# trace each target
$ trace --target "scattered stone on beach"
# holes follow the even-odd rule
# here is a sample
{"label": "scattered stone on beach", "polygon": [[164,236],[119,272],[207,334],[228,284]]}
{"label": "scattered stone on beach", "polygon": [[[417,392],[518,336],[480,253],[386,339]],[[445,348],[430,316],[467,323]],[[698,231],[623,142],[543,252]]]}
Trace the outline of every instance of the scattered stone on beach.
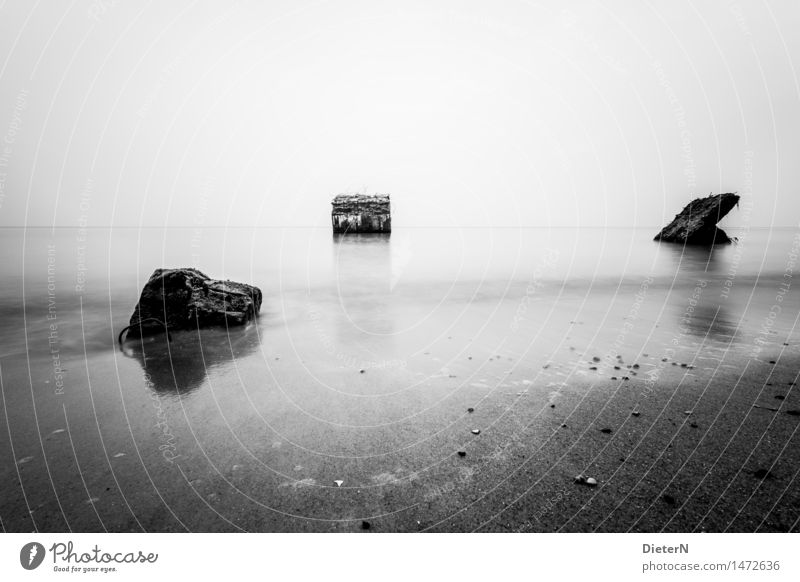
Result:
{"label": "scattered stone on beach", "polygon": [[371,526],[370,522],[364,520],[364,521],[361,522],[361,529],[365,530],[369,530],[371,527]]}
{"label": "scattered stone on beach", "polygon": [[752,407],[754,408],[772,411],[774,412],[778,412],[780,410],[777,408],[771,407],[754,404]]}
{"label": "scattered stone on beach", "polygon": [[621,370],[621,367],[619,366],[614,366],[614,369],[617,370]]}
{"label": "scattered stone on beach", "polygon": [[341,487],[344,482],[343,480],[334,480],[334,484],[335,483],[337,487]]}
{"label": "scattered stone on beach", "polygon": [[616,380],[619,379],[615,376],[613,376],[612,375],[611,380]]}
{"label": "scattered stone on beach", "polygon": [[691,424],[690,422],[690,427],[694,428],[698,428],[698,427],[697,423],[693,422]]}
{"label": "scattered stone on beach", "polygon": [[599,430],[601,431],[599,432],[606,434],[610,434],[613,432],[611,428],[603,428]]}
{"label": "scattered stone on beach", "polygon": [[178,268],[174,269],[156,269],[143,288],[138,302],[129,321],[128,337],[137,337],[170,331],[218,326],[244,325],[258,314],[262,301],[262,293],[259,288],[247,284],[230,281],[214,280],[195,268]]}
{"label": "scattered stone on beach", "polygon": [[550,404],[550,408],[554,408],[557,406],[554,404]]}
{"label": "scattered stone on beach", "polygon": [[458,451],[458,456],[463,457],[465,457],[467,453],[464,451]]}
{"label": "scattered stone on beach", "polygon": [[364,374],[365,372],[365,370],[364,369],[360,369],[359,372],[359,373]]}
{"label": "scattered stone on beach", "polygon": [[477,435],[479,435],[481,431],[479,430],[481,429],[472,429],[472,434]]}
{"label": "scattered stone on beach", "polygon": [[774,398],[778,400],[784,400],[785,398],[785,396],[781,395],[775,395]]}
{"label": "scattered stone on beach", "polygon": [[776,361],[774,360],[770,360],[769,363],[772,364],[776,364]]}
{"label": "scattered stone on beach", "polygon": [[638,364],[633,364],[633,369],[639,369],[640,367],[640,365]]}
{"label": "scattered stone on beach", "polygon": [[587,477],[585,481],[586,485],[591,486],[596,486],[597,484],[597,480],[591,477]]}
{"label": "scattered stone on beach", "polygon": [[716,225],[733,207],[738,205],[739,196],[732,193],[723,193],[693,200],[666,226],[653,239],[658,241],[695,245],[729,244],[733,241],[720,229]]}
{"label": "scattered stone on beach", "polygon": [[33,460],[35,458],[32,456],[28,456],[21,458],[17,463],[17,465],[20,465],[25,464]]}
{"label": "scattered stone on beach", "polygon": [[470,413],[474,412],[474,408],[470,407],[467,410],[468,413]]}
{"label": "scattered stone on beach", "polygon": [[574,479],[575,484],[581,484],[586,485],[590,487],[593,487],[597,485],[596,479],[592,477],[587,477],[579,474]]}
{"label": "scattered stone on beach", "polygon": [[800,416],[800,410],[796,410],[792,409],[794,410],[788,410],[787,409],[786,414],[793,416]]}
{"label": "scattered stone on beach", "polygon": [[774,475],[768,470],[761,468],[752,472],[752,475],[758,479],[765,480],[774,478]]}
{"label": "scattered stone on beach", "polygon": [[694,412],[691,410],[685,410],[684,413],[686,415],[690,415]]}
{"label": "scattered stone on beach", "polygon": [[567,428],[567,424],[566,423],[562,423],[561,426],[561,428]]}
{"label": "scattered stone on beach", "polygon": [[125,453],[120,453],[122,452],[115,454],[112,456],[115,458],[120,458],[125,456]]}
{"label": "scattered stone on beach", "polygon": [[666,503],[672,505],[676,504],[676,498],[671,495],[667,494],[663,494],[665,495],[662,495],[662,500]]}
{"label": "scattered stone on beach", "polygon": [[595,366],[591,366],[589,369],[589,370],[596,371],[598,368]]}
{"label": "scattered stone on beach", "polygon": [[641,413],[640,412],[635,410],[630,414],[635,417],[639,417]]}
{"label": "scattered stone on beach", "polygon": [[679,365],[683,368],[686,368],[688,365],[686,363],[682,363]]}
{"label": "scattered stone on beach", "polygon": [[626,381],[630,380],[630,377],[628,376],[622,376],[622,380]]}
{"label": "scattered stone on beach", "polygon": [[595,356],[591,359],[595,362],[599,362],[602,360],[599,357]]}

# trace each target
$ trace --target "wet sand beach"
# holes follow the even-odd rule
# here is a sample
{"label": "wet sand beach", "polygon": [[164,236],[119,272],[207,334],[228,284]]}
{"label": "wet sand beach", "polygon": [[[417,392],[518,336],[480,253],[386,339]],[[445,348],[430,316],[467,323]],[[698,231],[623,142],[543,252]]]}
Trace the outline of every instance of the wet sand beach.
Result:
{"label": "wet sand beach", "polygon": [[[94,258],[86,290],[76,294],[71,248],[57,240],[56,318],[48,321],[47,240],[29,246],[26,272],[44,274],[36,285],[10,276],[2,310],[14,333],[3,339],[0,462],[2,527],[7,531],[297,531],[382,532],[797,531],[800,508],[798,479],[800,339],[796,326],[800,302],[784,272],[793,249],[794,231],[765,241],[754,236],[740,246],[711,253],[646,245],[648,234],[625,231],[600,238],[629,250],[631,236],[645,249],[627,257],[596,244],[597,255],[576,266],[571,235],[558,235],[548,244],[509,244],[510,234],[499,234],[493,251],[480,255],[486,237],[453,247],[461,232],[432,245],[419,234],[343,241],[297,235],[294,246],[282,234],[267,272],[248,257],[237,265],[221,254],[205,257],[209,272],[260,285],[266,297],[259,320],[245,328],[207,330],[115,343],[153,263],[180,264],[181,244],[152,243],[176,257],[150,256],[141,244],[112,239],[106,255]],[[131,244],[140,248],[138,266],[109,260]],[[574,481],[577,475],[595,479],[596,486]],[[320,264],[317,243],[327,250]],[[607,267],[612,256],[623,266]]]}

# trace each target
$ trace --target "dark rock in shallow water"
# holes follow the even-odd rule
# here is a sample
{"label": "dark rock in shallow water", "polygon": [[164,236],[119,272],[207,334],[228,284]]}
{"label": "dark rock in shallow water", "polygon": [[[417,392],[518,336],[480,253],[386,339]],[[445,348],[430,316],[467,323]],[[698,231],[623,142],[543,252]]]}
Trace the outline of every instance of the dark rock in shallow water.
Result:
{"label": "dark rock in shallow water", "polygon": [[336,196],[332,202],[332,224],[334,233],[391,233],[390,195],[341,194]]}
{"label": "dark rock in shallow water", "polygon": [[725,193],[693,200],[653,239],[658,241],[695,245],[728,244],[732,242],[725,232],[715,226],[739,201],[739,196],[732,193]]}
{"label": "dark rock in shallow water", "polygon": [[128,335],[134,337],[164,332],[164,323],[168,331],[203,328],[217,326],[233,326],[246,324],[259,312],[262,300],[262,292],[256,287],[238,282],[214,280],[198,270],[191,268],[157,269],[145,285],[130,320]]}

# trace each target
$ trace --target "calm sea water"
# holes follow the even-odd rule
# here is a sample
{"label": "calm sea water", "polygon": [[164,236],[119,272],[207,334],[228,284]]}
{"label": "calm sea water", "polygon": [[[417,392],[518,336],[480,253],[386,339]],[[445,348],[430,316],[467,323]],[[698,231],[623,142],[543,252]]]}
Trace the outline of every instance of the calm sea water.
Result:
{"label": "calm sea water", "polygon": [[[800,238],[794,230],[729,231],[740,243],[709,250],[654,243],[650,230],[626,229],[399,229],[389,236],[333,236],[325,229],[144,229],[140,230],[10,229],[0,231],[0,322],[0,390],[2,401],[0,453],[0,483],[8,494],[0,503],[5,527],[15,530],[197,530],[245,528],[272,531],[325,528],[318,520],[336,522],[424,501],[413,480],[422,475],[443,487],[470,483],[471,476],[450,474],[446,461],[478,420],[496,436],[514,425],[510,410],[527,426],[562,391],[591,395],[585,405],[600,412],[620,387],[614,376],[630,373],[627,395],[650,394],[647,401],[669,403],[677,385],[703,394],[710,378],[718,378],[723,403],[733,386],[759,391],[738,378],[747,366],[762,370],[797,356],[798,287],[793,277]],[[193,265],[211,276],[257,284],[265,294],[260,318],[248,327],[176,333],[171,343],[159,336],[117,345],[117,335],[127,324],[142,287],[155,268]],[[386,484],[407,483],[404,495],[392,502]],[[616,372],[617,357],[642,368]],[[654,370],[660,380],[647,383]]]}
{"label": "calm sea water", "polygon": [[0,357],[33,356],[48,336],[53,322],[61,326],[60,347],[91,351],[114,350],[117,334],[125,325],[146,279],[158,267],[195,266],[215,278],[228,278],[258,285],[265,293],[262,326],[290,326],[293,320],[326,316],[340,341],[356,341],[371,337],[396,336],[422,328],[434,335],[446,333],[464,309],[481,308],[486,319],[479,327],[510,311],[513,325],[531,318],[540,303],[546,310],[573,302],[578,318],[581,305],[592,305],[593,317],[600,317],[615,300],[628,304],[644,284],[652,296],[657,290],[681,306],[700,280],[707,300],[702,307],[736,328],[758,330],[777,296],[782,310],[770,323],[792,329],[791,310],[799,285],[791,285],[798,246],[796,229],[729,231],[740,243],[708,250],[654,243],[649,229],[399,229],[390,235],[334,236],[326,229],[58,229],[0,229],[0,265],[0,315],[4,330],[0,342]]}

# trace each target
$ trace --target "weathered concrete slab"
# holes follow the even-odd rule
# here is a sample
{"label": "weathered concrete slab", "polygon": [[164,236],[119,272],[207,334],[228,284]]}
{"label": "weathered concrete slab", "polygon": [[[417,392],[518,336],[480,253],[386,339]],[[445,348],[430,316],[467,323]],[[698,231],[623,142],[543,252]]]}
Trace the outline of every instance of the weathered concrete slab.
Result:
{"label": "weathered concrete slab", "polygon": [[391,232],[390,195],[339,194],[332,200],[332,224],[334,233],[386,233]]}

